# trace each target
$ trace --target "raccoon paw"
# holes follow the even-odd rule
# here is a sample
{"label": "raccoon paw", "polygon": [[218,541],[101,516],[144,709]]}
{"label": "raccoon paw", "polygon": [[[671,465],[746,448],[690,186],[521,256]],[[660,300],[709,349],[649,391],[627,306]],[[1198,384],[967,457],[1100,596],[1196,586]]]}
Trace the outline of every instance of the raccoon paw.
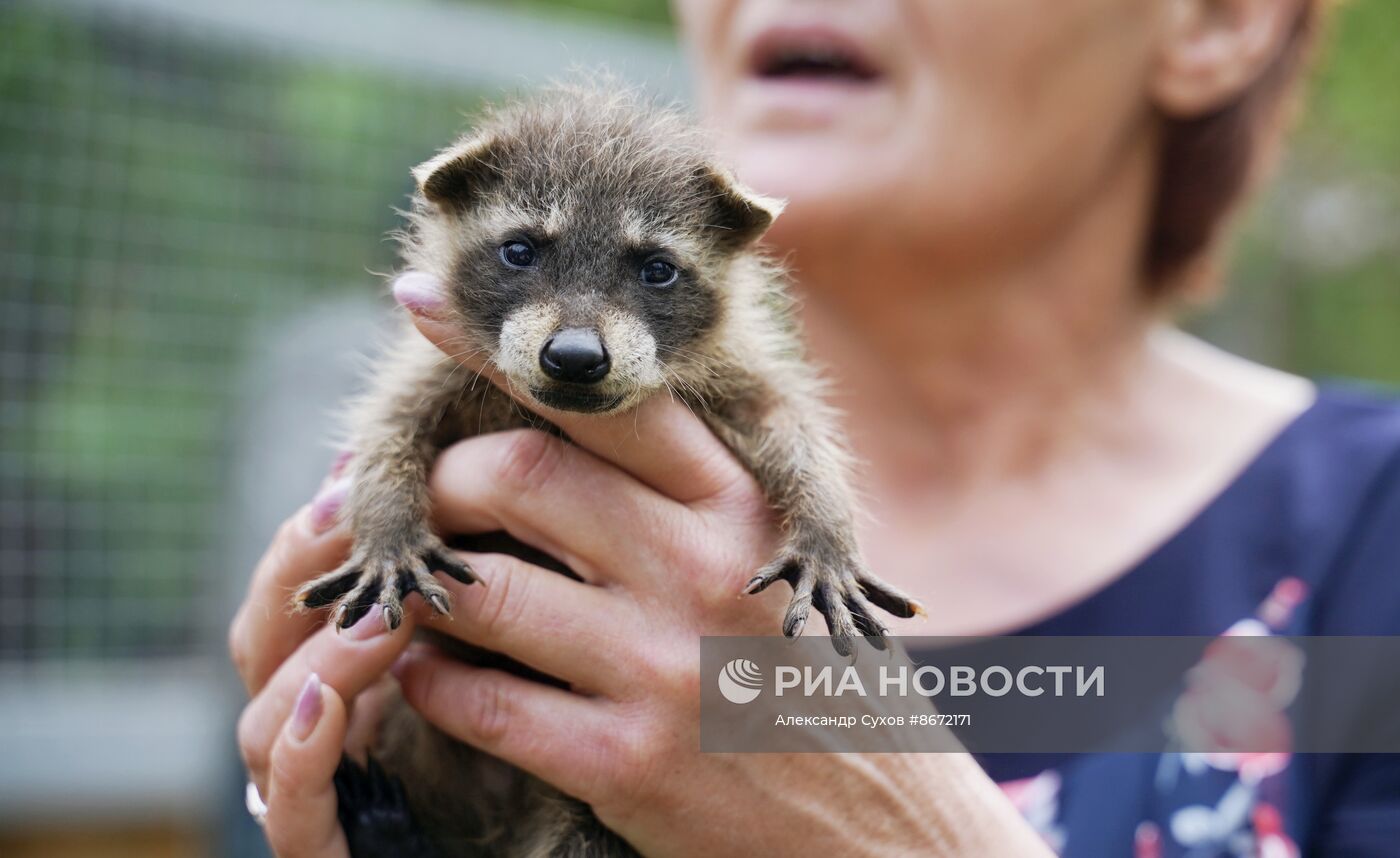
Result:
{"label": "raccoon paw", "polygon": [[410,547],[388,550],[372,546],[358,547],[344,565],[303,585],[292,598],[296,610],[317,609],[333,605],[332,620],[338,628],[344,629],[354,625],[376,604],[381,606],[386,627],[392,631],[401,624],[403,613],[403,600],[416,591],[440,614],[450,615],[450,594],[434,577],[433,572],[442,572],[467,585],[479,580],[469,566],[454,558],[437,538],[425,535]]}
{"label": "raccoon paw", "polygon": [[745,586],[744,594],[759,593],[778,580],[788,581],[794,591],[782,627],[785,636],[800,636],[813,606],[826,620],[834,649],[843,656],[852,655],[856,636],[864,637],[877,650],[888,649],[888,629],[877,617],[877,607],[901,619],[924,614],[924,607],[919,602],[869,572],[858,557],[832,547],[804,548],[794,541],[783,549],[778,557],[762,568]]}
{"label": "raccoon paw", "polygon": [[366,767],[362,768],[347,756],[343,756],[334,777],[334,783],[337,795],[337,812],[352,858],[436,858],[437,853],[411,814],[401,781],[386,774],[372,757],[368,759]]}

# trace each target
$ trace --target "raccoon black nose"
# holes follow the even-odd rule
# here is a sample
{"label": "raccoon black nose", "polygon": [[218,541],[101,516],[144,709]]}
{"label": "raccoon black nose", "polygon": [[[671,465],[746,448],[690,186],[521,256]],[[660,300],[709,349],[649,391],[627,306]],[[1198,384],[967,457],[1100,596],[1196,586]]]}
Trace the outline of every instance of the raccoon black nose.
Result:
{"label": "raccoon black nose", "polygon": [[589,384],[599,381],[607,375],[610,367],[610,361],[607,351],[597,333],[591,330],[580,328],[572,328],[560,331],[552,336],[545,344],[540,353],[540,365],[544,372],[551,378],[561,382]]}

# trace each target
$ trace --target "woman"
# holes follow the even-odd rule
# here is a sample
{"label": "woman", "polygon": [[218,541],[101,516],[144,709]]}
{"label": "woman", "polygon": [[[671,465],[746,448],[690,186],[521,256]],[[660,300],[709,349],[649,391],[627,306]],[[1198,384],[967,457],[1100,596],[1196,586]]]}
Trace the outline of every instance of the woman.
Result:
{"label": "woman", "polygon": [[[1400,511],[1400,412],[1230,357],[1158,324],[1175,297],[1207,280],[1226,214],[1271,154],[1281,114],[1321,9],[1313,0],[1009,0],[830,3],[680,0],[678,16],[697,67],[703,105],[748,183],[791,202],[771,239],[795,264],[813,356],[830,367],[874,513],[862,536],[867,557],[885,579],[927,598],[930,619],[897,626],[896,634],[1218,634],[1258,612],[1275,629],[1314,634],[1392,634],[1400,624],[1400,585],[1382,572],[1400,543],[1384,524]],[[733,595],[767,555],[775,530],[747,476],[684,407],[657,400],[623,420],[559,420],[577,447],[529,431],[467,440],[443,454],[432,481],[438,524],[447,533],[502,529],[573,563],[583,584],[499,555],[471,556],[490,586],[454,589],[457,621],[416,620],[568,679],[576,694],[408,649],[409,634],[383,635],[373,616],[342,637],[282,609],[290,588],[339,562],[348,540],[333,516],[343,487],[334,480],[278,533],[231,631],[231,650],[253,697],[240,724],[240,746],[267,806],[266,831],[279,855],[345,856],[330,780],[342,746],[373,725],[373,688],[391,667],[409,702],[438,727],[578,795],[646,855],[792,854],[819,848],[857,855],[1077,855],[1390,854],[1400,837],[1400,766],[1378,758],[1274,760],[1269,769],[1143,757],[1086,758],[1000,790],[994,784],[1038,774],[1024,766],[957,755],[699,755],[694,711],[700,634],[767,634],[785,598],[768,592],[737,611]],[[409,311],[431,305],[441,285],[409,274],[394,289]],[[417,325],[435,343],[450,337],[420,312]]]}

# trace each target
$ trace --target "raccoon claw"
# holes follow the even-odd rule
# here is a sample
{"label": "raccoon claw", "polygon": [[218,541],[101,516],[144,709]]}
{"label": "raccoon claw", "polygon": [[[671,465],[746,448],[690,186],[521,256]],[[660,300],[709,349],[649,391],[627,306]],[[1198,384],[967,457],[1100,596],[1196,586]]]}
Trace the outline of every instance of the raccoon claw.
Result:
{"label": "raccoon claw", "polygon": [[924,613],[922,605],[863,569],[857,560],[850,560],[834,564],[824,558],[829,552],[787,552],[761,570],[744,586],[743,594],[759,593],[778,580],[787,581],[794,589],[782,626],[785,637],[797,637],[801,633],[814,606],[826,621],[834,649],[843,657],[855,652],[855,638],[864,637],[875,649],[883,651],[889,648],[888,629],[877,617],[877,607],[902,619]]}
{"label": "raccoon claw", "polygon": [[416,591],[440,615],[450,615],[451,601],[449,593],[434,577],[433,572],[440,571],[467,585],[478,580],[469,566],[453,558],[444,549],[431,548],[385,556],[366,556],[358,553],[343,566],[304,585],[292,599],[297,610],[309,610],[334,605],[331,621],[339,630],[354,626],[377,604],[382,608],[384,625],[391,631],[397,629],[403,619],[403,600]]}
{"label": "raccoon claw", "polygon": [[[426,552],[423,558],[433,572],[439,571],[443,572],[461,583],[469,585],[481,581],[468,565],[457,560],[444,551],[432,550]],[[441,613],[448,613],[444,609]]]}

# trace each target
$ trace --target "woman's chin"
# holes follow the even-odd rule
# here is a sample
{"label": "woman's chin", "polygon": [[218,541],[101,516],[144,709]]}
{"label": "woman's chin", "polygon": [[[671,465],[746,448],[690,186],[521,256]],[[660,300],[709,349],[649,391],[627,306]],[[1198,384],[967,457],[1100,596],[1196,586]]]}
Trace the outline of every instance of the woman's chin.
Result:
{"label": "woman's chin", "polygon": [[850,169],[844,165],[852,159],[846,147],[821,139],[821,135],[791,134],[754,134],[732,141],[727,154],[744,181],[766,195],[781,195],[790,200],[840,181],[840,175]]}
{"label": "woman's chin", "polygon": [[850,147],[817,141],[801,141],[792,139],[744,141],[744,148],[738,150],[733,161],[742,180],[760,193],[785,200],[789,205],[775,223],[774,230],[813,217],[820,220],[857,211],[867,211],[874,200],[897,191],[877,181],[868,159],[852,151]]}

